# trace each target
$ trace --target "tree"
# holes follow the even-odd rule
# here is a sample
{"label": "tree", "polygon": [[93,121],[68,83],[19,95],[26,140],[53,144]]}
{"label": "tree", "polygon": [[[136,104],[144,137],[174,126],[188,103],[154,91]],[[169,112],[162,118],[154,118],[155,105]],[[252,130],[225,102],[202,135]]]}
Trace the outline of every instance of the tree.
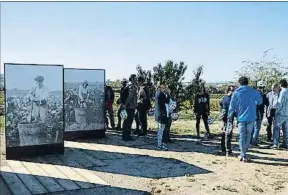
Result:
{"label": "tree", "polygon": [[[191,82],[185,89],[184,95],[182,99],[183,100],[185,100],[181,102],[184,102],[186,100],[190,101],[190,107],[189,107],[191,110],[191,106],[193,105],[193,102],[198,91],[200,87],[201,86],[205,85],[205,81],[200,77],[203,75],[203,65],[200,65],[193,71],[194,75],[194,77]],[[186,106],[184,105],[183,105],[184,107]]]}
{"label": "tree", "polygon": [[150,98],[154,97],[155,87],[153,83],[152,73],[151,70],[142,70],[144,69],[140,66],[142,65],[137,65],[136,69],[137,71],[137,78],[141,76],[144,78],[144,81],[149,90],[149,92]]}
{"label": "tree", "polygon": [[254,62],[252,61],[243,61],[242,63],[244,64],[242,68],[238,71],[236,73],[239,77],[244,76],[248,77],[252,85],[256,86],[258,81],[264,81],[269,89],[270,89],[273,84],[278,82],[283,78],[287,78],[288,74],[288,69],[287,65],[283,66],[282,62],[275,56],[269,56],[269,52],[274,49],[271,49],[264,51],[262,56],[260,60]]}
{"label": "tree", "polygon": [[162,83],[164,83],[168,85],[170,90],[171,90],[171,96],[178,100],[183,89],[183,80],[185,79],[184,75],[187,69],[187,65],[184,64],[184,62],[176,63],[175,64],[172,60],[168,60],[165,64],[164,66],[160,63],[156,66],[153,67],[153,80],[155,85]]}

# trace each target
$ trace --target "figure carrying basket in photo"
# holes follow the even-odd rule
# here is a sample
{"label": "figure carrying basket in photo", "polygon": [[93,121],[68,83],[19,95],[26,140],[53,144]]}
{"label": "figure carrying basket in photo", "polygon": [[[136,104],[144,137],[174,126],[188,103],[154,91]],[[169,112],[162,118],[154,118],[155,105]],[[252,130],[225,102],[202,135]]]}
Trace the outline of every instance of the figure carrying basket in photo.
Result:
{"label": "figure carrying basket in photo", "polygon": [[82,124],[84,124],[88,121],[86,120],[87,114],[88,102],[89,95],[88,86],[88,82],[85,80],[79,87],[79,100],[78,98],[79,107],[77,108],[75,108],[75,119],[77,123]]}

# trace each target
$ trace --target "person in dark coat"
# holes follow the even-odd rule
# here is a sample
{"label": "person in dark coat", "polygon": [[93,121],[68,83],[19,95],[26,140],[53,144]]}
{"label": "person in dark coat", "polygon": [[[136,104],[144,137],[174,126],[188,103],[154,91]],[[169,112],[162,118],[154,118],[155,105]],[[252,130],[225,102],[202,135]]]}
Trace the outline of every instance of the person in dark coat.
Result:
{"label": "person in dark coat", "polygon": [[122,86],[120,92],[120,96],[118,100],[117,99],[117,103],[119,106],[117,114],[118,120],[117,129],[120,130],[122,129],[121,121],[122,122],[120,114],[123,108],[123,94],[128,82],[127,79],[124,78],[121,82]]}
{"label": "person in dark coat", "polygon": [[122,139],[125,141],[132,141],[134,140],[132,136],[131,135],[132,124],[134,119],[135,111],[137,107],[137,93],[136,76],[135,74],[131,74],[129,78],[129,82],[125,89],[123,93],[123,109],[125,109],[128,115],[126,119],[124,120],[123,125]]}
{"label": "person in dark coat", "polygon": [[[136,134],[138,134],[138,136],[146,136],[147,134],[147,130],[148,126],[147,119],[148,112],[151,107],[151,104],[149,91],[145,83],[144,82],[144,78],[141,76],[139,76],[138,79],[138,85],[137,104],[137,111],[135,115],[136,127]],[[141,126],[141,131],[140,129]]]}
{"label": "person in dark coat", "polygon": [[210,114],[210,97],[208,93],[206,91],[204,86],[202,85],[199,89],[194,101],[194,112],[196,116],[196,123],[197,137],[199,140],[200,136],[200,121],[201,117],[204,123],[207,134],[209,139],[212,138],[212,135],[211,135],[208,123],[208,118]]}
{"label": "person in dark coat", "polygon": [[[226,131],[228,120],[228,112],[231,100],[234,90],[234,86],[230,85],[227,90],[227,94],[222,100],[220,103],[221,109],[222,109],[220,118],[222,119],[223,123],[221,138],[221,146],[222,154],[226,154],[226,156],[230,156],[232,153],[231,141],[232,139],[233,131],[231,131],[228,133],[226,133]],[[232,120],[232,125],[234,121],[234,117]]]}

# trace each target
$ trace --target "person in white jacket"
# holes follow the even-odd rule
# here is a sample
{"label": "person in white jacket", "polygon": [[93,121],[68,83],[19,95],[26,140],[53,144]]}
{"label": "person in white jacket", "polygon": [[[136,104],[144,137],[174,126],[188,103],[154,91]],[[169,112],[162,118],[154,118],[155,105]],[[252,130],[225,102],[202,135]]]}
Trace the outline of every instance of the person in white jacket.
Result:
{"label": "person in white jacket", "polygon": [[47,104],[49,93],[48,89],[44,86],[44,77],[42,76],[38,76],[34,79],[36,83],[36,84],[32,89],[29,94],[29,98],[32,102],[32,111],[31,116],[33,117],[29,120],[37,120],[39,117],[40,115],[40,119],[43,123],[46,119],[47,111],[48,111],[47,106]]}

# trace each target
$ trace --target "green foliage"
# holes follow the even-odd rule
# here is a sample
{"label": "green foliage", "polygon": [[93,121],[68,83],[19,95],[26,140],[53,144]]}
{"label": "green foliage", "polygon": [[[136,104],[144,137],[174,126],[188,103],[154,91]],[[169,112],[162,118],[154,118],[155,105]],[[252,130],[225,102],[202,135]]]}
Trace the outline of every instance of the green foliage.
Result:
{"label": "green foliage", "polygon": [[164,66],[160,63],[156,66],[153,67],[153,78],[154,84],[158,85],[156,84],[164,83],[168,85],[170,90],[171,90],[171,96],[175,98],[175,99],[179,99],[181,92],[182,94],[183,86],[183,80],[185,79],[184,75],[187,69],[187,65],[184,64],[184,62],[176,63],[175,64],[172,60],[168,60],[165,64]]}
{"label": "green foliage", "polygon": [[[201,85],[204,85],[204,80],[201,79],[201,77],[203,73],[203,67],[202,65],[198,67],[193,71],[194,75],[194,77],[191,82],[185,89],[185,90],[183,94],[182,102],[189,101],[189,104],[185,104],[185,102],[183,106],[187,109],[191,109],[193,104],[193,102],[198,91]],[[189,107],[186,106],[189,105]]]}
{"label": "green foliage", "polygon": [[270,90],[273,83],[277,83],[283,78],[287,78],[288,74],[288,66],[283,65],[281,61],[275,56],[271,57],[267,54],[273,49],[271,49],[264,52],[262,57],[260,60],[256,61],[243,61],[244,66],[238,71],[236,73],[239,77],[241,76],[245,76],[249,78],[250,82],[251,85],[256,86],[258,81],[262,81],[266,82],[268,90],[269,88]]}

